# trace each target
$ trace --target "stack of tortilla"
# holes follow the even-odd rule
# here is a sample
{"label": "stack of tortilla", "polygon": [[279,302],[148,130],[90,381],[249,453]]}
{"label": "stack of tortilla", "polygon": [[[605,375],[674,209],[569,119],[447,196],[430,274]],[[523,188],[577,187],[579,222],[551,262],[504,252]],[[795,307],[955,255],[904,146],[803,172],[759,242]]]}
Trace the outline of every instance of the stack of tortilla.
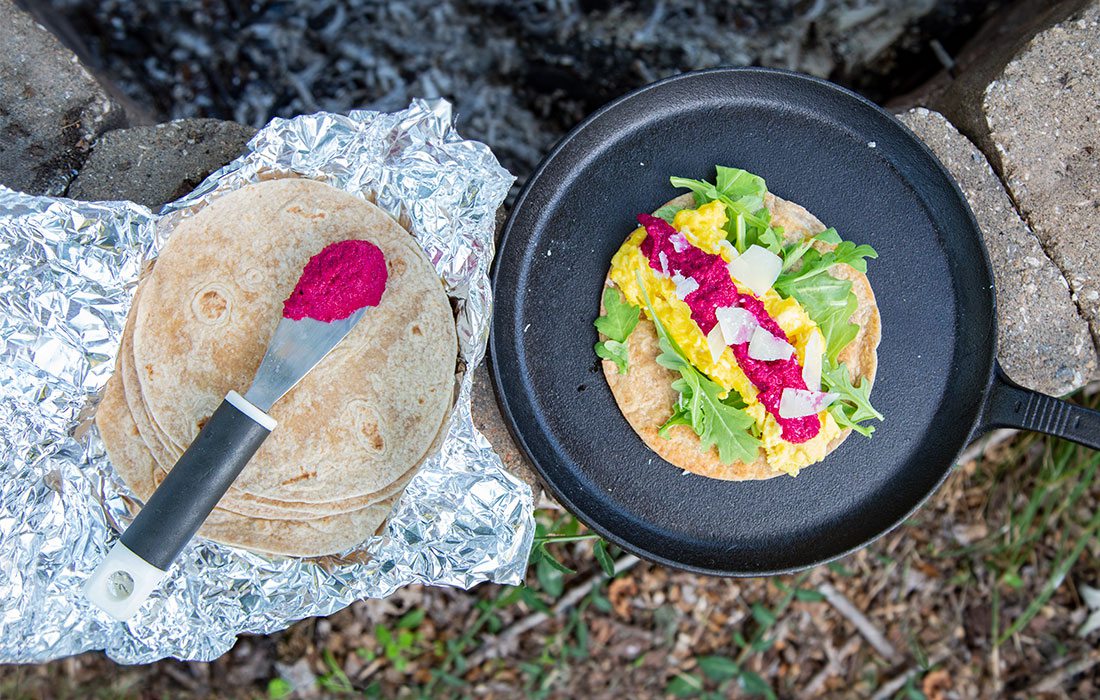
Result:
{"label": "stack of tortilla", "polygon": [[344,552],[380,530],[391,508],[421,464],[438,448],[453,402],[457,346],[452,308],[434,269],[410,234],[378,207],[320,182],[298,179],[279,179],[250,185],[220,197],[175,228],[156,263],[139,285],[124,331],[116,367],[97,412],[96,422],[113,466],[140,499],[147,500],[230,389],[246,392],[282,313],[282,306],[308,260],[329,244],[346,239],[367,239],[384,251],[389,275],[381,304],[369,310],[348,336],[269,412],[279,423],[208,519],[199,534],[214,540],[266,553],[308,557]]}

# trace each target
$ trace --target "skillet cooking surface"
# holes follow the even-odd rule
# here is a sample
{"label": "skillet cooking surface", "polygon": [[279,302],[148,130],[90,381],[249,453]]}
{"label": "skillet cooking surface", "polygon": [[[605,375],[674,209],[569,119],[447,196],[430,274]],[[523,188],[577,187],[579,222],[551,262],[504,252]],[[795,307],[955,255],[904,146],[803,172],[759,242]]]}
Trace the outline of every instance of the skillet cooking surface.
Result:
{"label": "skillet cooking surface", "polygon": [[[979,231],[962,194],[935,158],[905,127],[867,101],[830,83],[800,75],[761,69],[720,69],[678,76],[642,89],[603,108],[563,139],[528,182],[508,222],[494,277],[496,299],[491,354],[498,396],[513,433],[559,500],[598,533],[645,558],[692,571],[725,575],[770,575],[820,563],[862,546],[900,522],[936,488],[971,435],[995,357],[995,320],[991,273]],[[869,276],[879,304],[883,333],[872,400],[886,418],[870,440],[854,434],[824,461],[797,476],[734,484],[682,473],[647,448],[621,416],[593,352],[600,295],[611,257],[635,225],[635,217],[684,192],[668,185],[669,175],[713,180],[715,164],[744,168],[765,178],[773,193],[802,205],[848,240],[873,245],[881,257],[869,262]]]}

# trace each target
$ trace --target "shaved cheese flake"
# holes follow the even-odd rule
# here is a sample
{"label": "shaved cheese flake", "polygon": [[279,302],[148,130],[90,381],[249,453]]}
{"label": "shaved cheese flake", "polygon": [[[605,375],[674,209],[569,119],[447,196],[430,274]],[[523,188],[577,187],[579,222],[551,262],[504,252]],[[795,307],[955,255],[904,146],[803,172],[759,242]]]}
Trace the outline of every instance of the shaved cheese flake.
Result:
{"label": "shaved cheese flake", "polygon": [[752,313],[745,309],[738,307],[720,307],[715,310],[715,314],[727,345],[736,345],[750,341],[755,330],[759,325]]}
{"label": "shaved cheese flake", "polygon": [[823,410],[840,396],[835,393],[827,393],[802,389],[788,388],[784,389],[781,395],[779,410],[779,418],[798,418],[816,414]]}
{"label": "shaved cheese flake", "polygon": [[663,250],[658,253],[658,260],[660,267],[660,272],[666,277],[670,275],[667,256]]}
{"label": "shaved cheese flake", "polygon": [[732,260],[737,257],[738,254],[735,247],[727,240],[723,239],[716,244],[720,251],[725,251],[728,255],[729,259]]}
{"label": "shaved cheese flake", "polygon": [[754,244],[727,265],[729,272],[733,278],[749,288],[757,297],[763,296],[773,285],[781,272],[783,262],[781,258],[767,249]]}
{"label": "shaved cheese flake", "polygon": [[685,300],[687,296],[695,291],[699,288],[699,284],[693,277],[684,277],[678,271],[672,275],[672,280],[675,285],[675,292],[678,298]]}
{"label": "shaved cheese flake", "polygon": [[784,360],[789,359],[794,351],[793,346],[760,326],[756,327],[749,343],[748,356],[753,359],[764,361]]}
{"label": "shaved cheese flake", "polygon": [[713,362],[718,363],[727,346],[723,336],[722,330],[720,325],[716,324],[707,336],[708,347]]}
{"label": "shaved cheese flake", "polygon": [[677,232],[669,237],[669,241],[672,243],[674,250],[678,253],[683,252],[692,246],[684,234],[680,232]]}
{"label": "shaved cheese flake", "polygon": [[806,343],[804,357],[802,377],[808,388],[813,391],[820,391],[824,345],[821,334],[813,331]]}

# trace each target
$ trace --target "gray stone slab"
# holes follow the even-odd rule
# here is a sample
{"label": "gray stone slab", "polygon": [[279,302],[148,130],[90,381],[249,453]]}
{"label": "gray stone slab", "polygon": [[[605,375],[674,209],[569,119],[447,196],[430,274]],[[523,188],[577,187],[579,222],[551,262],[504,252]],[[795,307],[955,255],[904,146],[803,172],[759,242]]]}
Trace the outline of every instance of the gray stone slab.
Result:
{"label": "gray stone slab", "polygon": [[180,197],[193,189],[208,175],[241,154],[256,129],[233,122],[210,119],[186,119],[159,125],[128,128],[107,132],[96,141],[91,154],[68,190],[68,197],[86,200],[126,199],[154,208]]}
{"label": "gray stone slab", "polygon": [[92,76],[59,41],[8,0],[0,0],[0,98],[0,183],[17,190],[38,194],[62,194],[95,138],[104,131],[124,124],[124,113],[107,95]]}
{"label": "gray stone slab", "polygon": [[992,146],[990,155],[1020,210],[1052,258],[1065,274],[1081,312],[1088,319],[1094,338],[1100,341],[1100,0],[1092,0],[1085,9],[1035,36],[1005,67],[984,91],[981,110]]}
{"label": "gray stone slab", "polygon": [[980,107],[985,88],[1035,35],[1081,10],[1089,0],[1013,0],[996,11],[976,34],[952,57],[954,64],[951,72],[943,71],[910,94],[895,99],[886,106],[897,112],[916,106],[925,106],[940,112],[963,133],[978,144],[987,155],[990,151],[987,131]]}
{"label": "gray stone slab", "polygon": [[504,421],[497,403],[490,376],[487,367],[483,365],[475,370],[472,397],[472,412],[475,425],[489,441],[495,451],[501,458],[507,470],[531,486],[536,502],[542,489],[541,482],[532,465],[513,439]]}
{"label": "gray stone slab", "polygon": [[1041,247],[1039,240],[1017,213],[1007,193],[982,152],[939,113],[919,108],[900,115],[901,120],[925,141],[954,177],[967,198],[979,224],[993,265],[998,307],[999,360],[1009,376],[1022,385],[1053,395],[1065,394],[1085,384],[1097,368],[1097,355],[1087,324],[1078,311],[1065,278]]}

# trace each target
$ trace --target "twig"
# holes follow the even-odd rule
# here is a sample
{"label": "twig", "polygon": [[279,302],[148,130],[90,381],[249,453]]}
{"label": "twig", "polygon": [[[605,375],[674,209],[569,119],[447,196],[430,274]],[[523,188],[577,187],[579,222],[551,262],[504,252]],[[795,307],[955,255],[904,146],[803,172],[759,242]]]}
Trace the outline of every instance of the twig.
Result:
{"label": "twig", "polygon": [[1047,693],[1056,691],[1073,677],[1090,670],[1100,662],[1100,650],[1091,650],[1085,657],[1064,665],[1041,679],[1028,689],[1027,693]]}
{"label": "twig", "polygon": [[944,69],[954,78],[956,63],[941,43],[937,39],[933,38],[929,44],[933,53]]}
{"label": "twig", "polygon": [[845,645],[837,650],[826,639],[822,647],[827,659],[825,666],[816,674],[812,678],[802,691],[803,697],[817,697],[830,677],[844,672],[843,662],[857,650],[860,645],[859,637],[851,637]]}
{"label": "twig", "polygon": [[[606,578],[604,574],[600,573],[591,577],[581,584],[571,589],[556,602],[549,613],[537,612],[522,618],[498,633],[494,645],[486,647],[471,656],[468,662],[468,667],[475,668],[490,658],[495,658],[500,648],[507,648],[510,643],[521,635],[539,626],[551,618],[557,618],[581,601],[597,583]],[[634,567],[640,560],[633,555],[625,555],[615,562],[615,573],[619,574]]]}
{"label": "twig", "polygon": [[165,665],[161,668],[165,674],[171,677],[178,683],[185,688],[196,693],[200,691],[200,685],[195,678],[183,670],[171,665]]}
{"label": "twig", "polygon": [[987,450],[991,448],[1004,443],[1020,432],[1014,429],[1001,429],[992,432],[986,436],[976,441],[968,447],[961,453],[956,461],[956,464],[964,464],[970,461],[978,458]]}
{"label": "twig", "polygon": [[[913,676],[919,673],[923,670],[920,666],[909,668],[909,669],[895,677],[879,688],[871,698],[871,700],[886,700],[893,697]],[[942,651],[934,657],[929,660],[928,667],[936,666],[944,661],[951,655],[951,651]]]}
{"label": "twig", "polygon": [[545,491],[540,489],[538,495],[536,506],[537,509],[564,511],[563,507]]}
{"label": "twig", "polygon": [[366,680],[384,666],[384,658],[377,658],[356,674],[356,680],[361,682]]}
{"label": "twig", "polygon": [[880,655],[892,662],[896,662],[901,658],[898,652],[866,616],[853,605],[850,600],[837,590],[829,582],[822,582],[817,589],[838,612],[855,626],[857,630]]}
{"label": "twig", "polygon": [[830,655],[826,663],[819,672],[815,674],[807,685],[802,689],[806,697],[814,697],[818,696],[823,688],[826,681],[840,669],[831,655]]}

